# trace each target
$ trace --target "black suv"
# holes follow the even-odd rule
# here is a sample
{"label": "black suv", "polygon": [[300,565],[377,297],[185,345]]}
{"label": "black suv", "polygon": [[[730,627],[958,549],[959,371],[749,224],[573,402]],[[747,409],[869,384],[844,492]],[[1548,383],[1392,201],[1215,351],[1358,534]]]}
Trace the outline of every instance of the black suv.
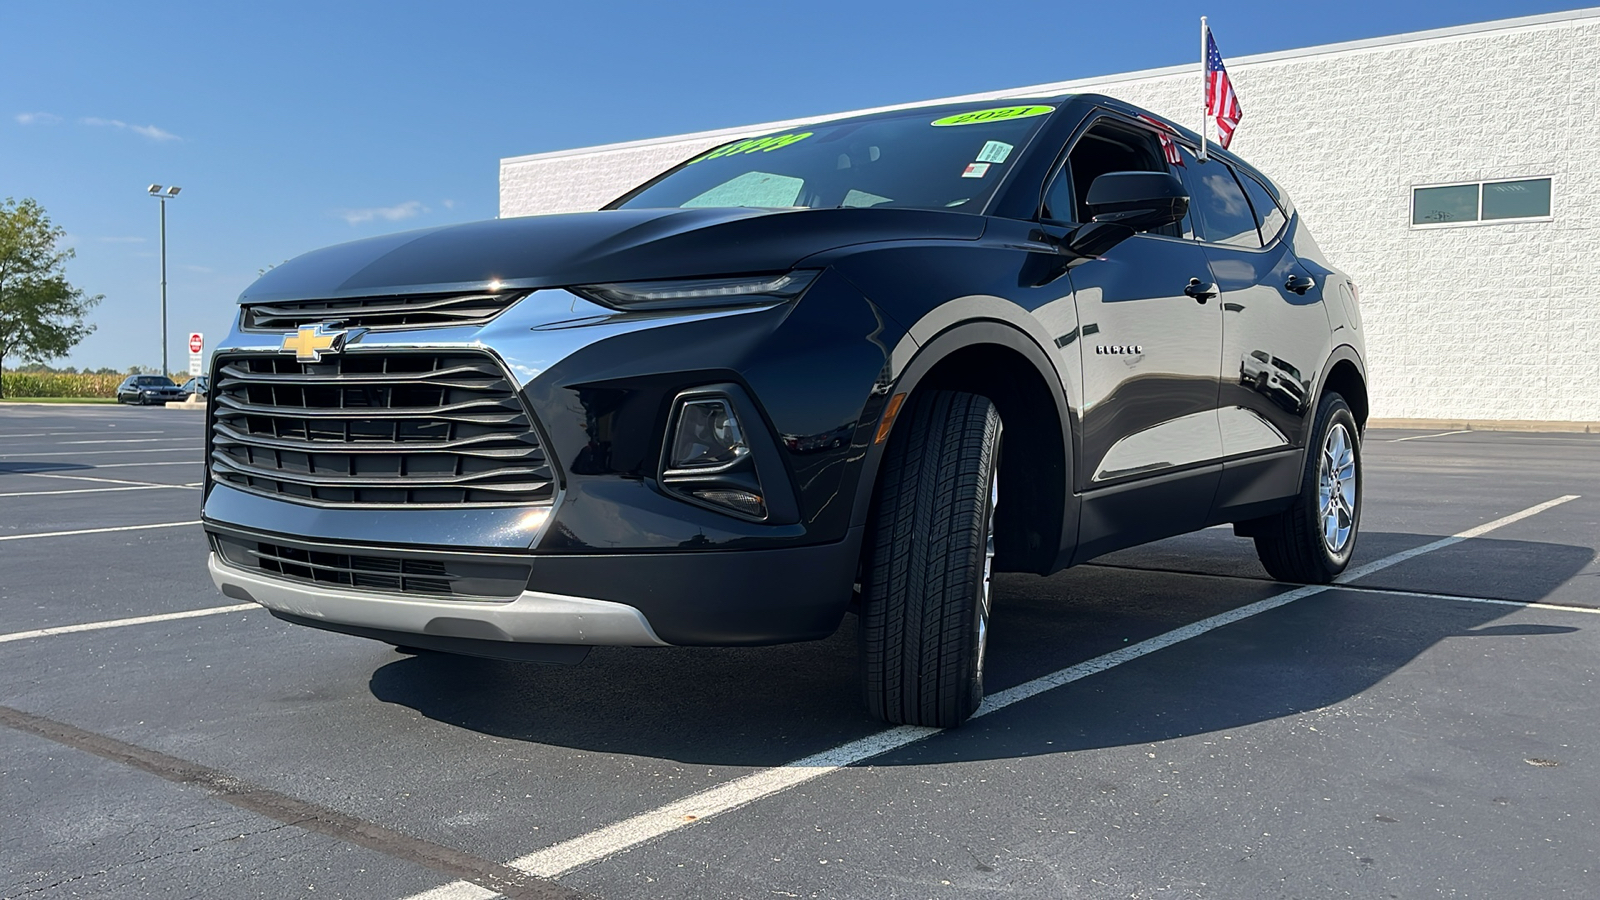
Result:
{"label": "black suv", "polygon": [[1268,572],[1282,581],[1328,582],[1349,562],[1360,517],[1360,438],[1368,406],[1355,287],[1322,257],[1287,196],[1261,173],[1226,151],[1196,159],[1196,135],[1108,97],[1072,95],[999,106],[967,103],[842,119],[728,144],[682,163],[596,212],[470,223],[378,237],[312,252],[273,269],[242,294],[240,319],[213,359],[205,513],[213,579],[227,596],[260,603],[284,620],[410,647],[540,662],[578,662],[593,645],[751,645],[824,638],[858,611],[864,701],[879,718],[948,727],[970,716],[982,697],[992,571],[1049,573],[1117,549],[1226,522],[1254,540]]}

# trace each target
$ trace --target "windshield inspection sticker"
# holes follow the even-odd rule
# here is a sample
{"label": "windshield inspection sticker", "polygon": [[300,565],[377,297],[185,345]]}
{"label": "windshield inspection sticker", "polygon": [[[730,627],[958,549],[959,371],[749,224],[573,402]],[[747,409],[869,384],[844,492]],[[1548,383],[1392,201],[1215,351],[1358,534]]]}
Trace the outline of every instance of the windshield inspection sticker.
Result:
{"label": "windshield inspection sticker", "polygon": [[779,135],[741,141],[717,148],[690,161],[690,165],[704,160],[739,154],[745,154],[757,152],[769,152],[798,142],[812,136],[813,132],[804,132]]}
{"label": "windshield inspection sticker", "polygon": [[934,120],[931,125],[941,127],[979,124],[1045,115],[1055,110],[1053,106],[1013,106],[973,111],[949,116]]}
{"label": "windshield inspection sticker", "polygon": [[985,176],[990,167],[991,163],[981,162],[975,162],[967,166],[962,174],[961,178],[981,178]]}
{"label": "windshield inspection sticker", "polygon": [[1014,145],[998,141],[991,140],[986,142],[976,159],[977,162],[1002,164],[1008,157]]}

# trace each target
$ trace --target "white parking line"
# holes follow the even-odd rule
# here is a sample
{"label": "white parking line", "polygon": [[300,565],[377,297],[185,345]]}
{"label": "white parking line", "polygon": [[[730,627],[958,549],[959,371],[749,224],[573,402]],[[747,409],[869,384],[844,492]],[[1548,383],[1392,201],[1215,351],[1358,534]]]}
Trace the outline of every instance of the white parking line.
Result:
{"label": "white parking line", "polygon": [[190,461],[169,461],[109,464],[93,464],[88,467],[92,469],[123,468],[128,467],[144,467],[203,464],[205,460],[192,460]]}
{"label": "white parking line", "polygon": [[88,488],[47,491],[19,492],[0,493],[0,497],[12,497],[45,496],[92,493],[137,491],[174,488],[181,489],[194,489],[186,485],[160,485],[151,484],[145,485],[102,488]]}
{"label": "white parking line", "polygon": [[58,479],[125,485],[134,485],[168,487],[175,486],[170,484],[102,478],[78,475],[67,475],[51,473],[9,473],[28,477]]}
{"label": "white parking line", "polygon": [[[108,432],[61,432],[39,433],[10,433],[0,432],[0,438],[27,438],[49,436],[77,436],[104,435]],[[152,431],[124,431],[116,433],[123,434],[166,434],[166,431],[150,430]]]}
{"label": "white parking line", "polygon": [[56,537],[89,534],[156,529],[188,526],[202,524],[199,520],[181,522],[111,527],[74,530],[55,532],[0,536],[0,541],[10,541],[26,539]]}
{"label": "white parking line", "polygon": [[108,454],[154,453],[163,452],[190,452],[197,448],[196,444],[184,447],[170,448],[153,448],[73,451],[37,453],[8,453],[0,454],[0,458],[13,457],[25,457],[29,458],[59,456],[74,456]]}
{"label": "white parking line", "polygon": [[1401,442],[1436,437],[1467,433],[1471,433],[1469,429],[1437,433],[1411,436],[1398,439],[1392,439],[1385,442]]}
{"label": "white parking line", "polygon": [[466,881],[458,881],[414,895],[407,900],[489,900],[500,896],[497,892]]}
{"label": "white parking line", "polygon": [[[507,865],[534,875],[553,879],[653,839],[929,737],[941,729],[900,726],[776,767],[747,775],[513,860]],[[1339,583],[1358,579],[1434,550],[1477,537],[1575,499],[1578,495],[1566,495],[1414,549],[1388,556],[1346,573],[1332,585],[1307,585],[1208,618],[985,697],[974,718],[984,716],[1060,686],[1088,677],[1214,630],[1337,587]],[[462,880],[406,899],[435,900],[456,895],[436,891],[482,889]],[[461,897],[481,898],[494,895],[462,893]]]}
{"label": "white parking line", "polygon": [[55,635],[92,631],[215,615],[225,613],[261,609],[256,603],[239,604],[169,613],[119,619],[73,625],[59,626],[0,635],[0,643],[5,643]]}
{"label": "white parking line", "polygon": [[1355,587],[1351,585],[1350,590],[1381,595],[1424,599],[1445,600],[1562,612],[1573,612],[1600,615],[1600,608],[1569,605],[1519,601],[1458,595],[1429,593],[1379,588]]}
{"label": "white parking line", "polygon": [[195,445],[199,441],[193,437],[175,437],[173,438],[149,438],[127,439],[106,439],[54,442],[57,446],[71,445],[139,443],[184,441]]}

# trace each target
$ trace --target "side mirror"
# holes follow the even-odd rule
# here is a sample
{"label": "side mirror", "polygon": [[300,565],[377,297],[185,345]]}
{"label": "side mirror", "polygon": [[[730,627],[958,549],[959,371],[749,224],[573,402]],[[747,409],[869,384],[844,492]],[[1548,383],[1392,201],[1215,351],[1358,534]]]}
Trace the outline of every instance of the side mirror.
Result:
{"label": "side mirror", "polygon": [[1085,200],[1094,223],[1118,224],[1138,232],[1161,227],[1181,220],[1187,213],[1190,199],[1181,181],[1170,173],[1128,171],[1102,174],[1092,182]]}

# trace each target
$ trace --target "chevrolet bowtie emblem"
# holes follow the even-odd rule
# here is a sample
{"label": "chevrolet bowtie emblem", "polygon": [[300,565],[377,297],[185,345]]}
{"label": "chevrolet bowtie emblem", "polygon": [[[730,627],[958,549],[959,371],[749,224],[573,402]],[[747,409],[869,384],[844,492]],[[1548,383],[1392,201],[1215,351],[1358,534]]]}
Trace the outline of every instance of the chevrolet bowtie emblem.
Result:
{"label": "chevrolet bowtie emblem", "polygon": [[303,362],[316,362],[320,360],[323,353],[337,353],[342,350],[348,330],[329,330],[322,322],[314,325],[300,325],[296,333],[284,337],[280,348],[281,352],[293,352],[297,360]]}

